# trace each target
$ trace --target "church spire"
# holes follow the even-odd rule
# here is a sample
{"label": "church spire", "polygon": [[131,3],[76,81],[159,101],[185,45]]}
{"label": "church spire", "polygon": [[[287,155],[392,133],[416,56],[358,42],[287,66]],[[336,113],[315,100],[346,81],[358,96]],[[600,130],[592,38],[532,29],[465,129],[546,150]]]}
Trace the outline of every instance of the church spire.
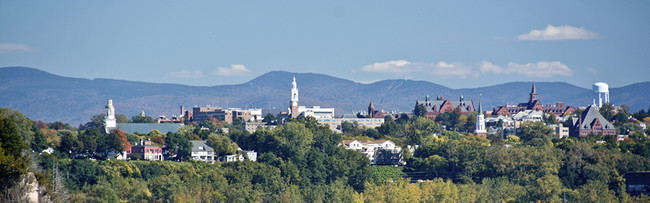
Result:
{"label": "church spire", "polygon": [[537,94],[535,83],[534,81],[533,83],[531,93],[532,94]]}
{"label": "church spire", "polygon": [[532,89],[530,95],[529,102],[532,103],[534,101],[538,100],[538,94],[536,90],[536,86],[534,81],[532,87]]}
{"label": "church spire", "polygon": [[476,116],[477,118],[476,117],[475,131],[474,131],[476,135],[485,139],[487,134],[487,132],[485,124],[485,119],[483,113],[482,104],[480,98],[481,95],[479,95],[479,105],[478,112]]}

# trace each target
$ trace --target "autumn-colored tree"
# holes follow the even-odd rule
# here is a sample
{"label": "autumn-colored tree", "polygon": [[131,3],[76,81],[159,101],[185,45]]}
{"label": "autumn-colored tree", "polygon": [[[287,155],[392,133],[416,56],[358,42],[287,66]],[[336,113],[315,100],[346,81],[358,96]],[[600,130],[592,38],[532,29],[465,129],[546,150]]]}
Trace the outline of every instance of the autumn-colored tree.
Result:
{"label": "autumn-colored tree", "polygon": [[118,129],[117,129],[113,131],[113,133],[118,134],[120,138],[122,145],[122,149],[125,151],[127,151],[131,149],[131,145],[127,138],[128,135],[124,132]]}

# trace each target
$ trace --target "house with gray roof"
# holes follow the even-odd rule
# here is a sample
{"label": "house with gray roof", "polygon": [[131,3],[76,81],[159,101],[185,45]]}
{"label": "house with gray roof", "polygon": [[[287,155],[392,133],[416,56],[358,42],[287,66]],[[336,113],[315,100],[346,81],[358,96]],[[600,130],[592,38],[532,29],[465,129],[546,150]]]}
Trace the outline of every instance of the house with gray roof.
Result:
{"label": "house with gray roof", "polygon": [[215,161],[215,153],[213,148],[208,145],[206,141],[191,140],[192,147],[191,156],[193,160],[202,161],[209,163],[214,163]]}

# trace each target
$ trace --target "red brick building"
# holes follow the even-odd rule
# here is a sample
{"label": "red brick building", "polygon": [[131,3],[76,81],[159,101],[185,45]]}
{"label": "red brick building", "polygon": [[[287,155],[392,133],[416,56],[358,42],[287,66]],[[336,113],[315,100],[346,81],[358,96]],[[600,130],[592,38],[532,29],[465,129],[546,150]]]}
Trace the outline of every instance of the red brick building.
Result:
{"label": "red brick building", "polygon": [[556,116],[560,116],[571,113],[576,109],[571,106],[565,106],[563,102],[557,102],[556,105],[546,105],[544,106],[538,98],[538,92],[537,94],[535,83],[533,83],[531,92],[529,95],[529,101],[525,103],[520,103],[517,105],[507,106],[509,105],[495,107],[492,112],[492,115],[497,115],[510,116],[519,112],[527,110],[543,111],[546,113],[552,114]]}
{"label": "red brick building", "polygon": [[591,106],[587,107],[576,121],[576,119],[573,120],[573,125],[570,131],[570,136],[578,137],[579,136],[586,136],[590,134],[615,135],[616,133],[615,127],[600,114],[596,106]]}
{"label": "red brick building", "polygon": [[470,113],[475,111],[473,100],[465,101],[463,96],[460,97],[458,101],[454,101],[447,99],[441,96],[437,97],[435,101],[430,100],[429,96],[427,96],[424,102],[420,103],[419,99],[416,101],[416,105],[423,104],[427,111],[425,117],[433,119],[439,114],[452,111],[458,108],[462,114],[467,115]]}

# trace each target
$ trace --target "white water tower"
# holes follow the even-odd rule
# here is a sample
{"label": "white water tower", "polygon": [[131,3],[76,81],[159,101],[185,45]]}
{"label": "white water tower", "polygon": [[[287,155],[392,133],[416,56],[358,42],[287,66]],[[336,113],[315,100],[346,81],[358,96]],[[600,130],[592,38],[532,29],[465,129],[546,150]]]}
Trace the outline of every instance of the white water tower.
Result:
{"label": "white water tower", "polygon": [[593,84],[593,104],[599,106],[597,107],[602,107],[602,104],[610,102],[609,97],[609,89],[607,84],[603,82],[598,82]]}

